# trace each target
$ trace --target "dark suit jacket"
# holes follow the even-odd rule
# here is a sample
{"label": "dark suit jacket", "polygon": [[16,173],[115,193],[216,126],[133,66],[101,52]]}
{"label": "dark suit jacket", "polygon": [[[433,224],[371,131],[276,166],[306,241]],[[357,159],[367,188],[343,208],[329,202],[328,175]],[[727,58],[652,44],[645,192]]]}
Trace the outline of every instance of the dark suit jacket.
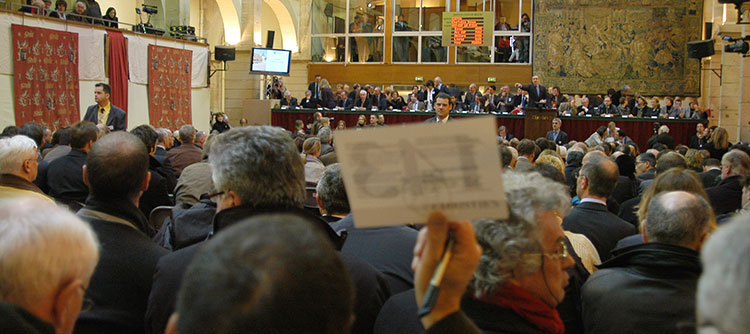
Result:
{"label": "dark suit jacket", "polygon": [[169,196],[169,193],[175,189],[173,188],[169,189],[169,185],[166,178],[162,175],[160,173],[155,167],[160,165],[154,157],[150,157],[150,163],[149,172],[151,172],[151,178],[147,190],[143,192],[139,200],[139,208],[146,217],[149,217],[152,210],[158,206],[169,206],[173,205],[172,201]]}
{"label": "dark suit jacket", "polygon": [[194,145],[190,144],[186,144],[173,148],[167,152],[166,156],[173,168],[175,176],[178,178],[184,168],[194,163],[201,161],[202,156],[202,152],[199,148]]}
{"label": "dark suit jacket", "polygon": [[[426,120],[425,121],[424,123],[437,123],[438,121],[437,115]],[[452,121],[453,119],[453,118],[449,116],[447,120],[448,121]]]}
{"label": "dark suit jacket", "polygon": [[742,186],[740,182],[740,176],[732,176],[720,181],[719,184],[706,190],[707,195],[716,215],[728,213],[738,210],[742,207]]}
{"label": "dark suit jacket", "polygon": [[[331,225],[338,234],[343,230],[348,231],[348,236],[341,253],[352,255],[369,263],[385,275],[393,294],[413,288],[414,280],[414,273],[411,267],[411,260],[413,256],[413,250],[417,236],[417,230],[404,226],[395,226],[363,229],[355,228],[352,213]],[[381,246],[388,243],[388,247]]]}
{"label": "dark suit jacket", "polygon": [[284,106],[295,107],[299,105],[298,102],[299,101],[295,98],[293,97],[288,101],[283,98],[280,101],[280,106]]}
{"label": "dark suit jacket", "polygon": [[89,193],[88,186],[83,182],[82,169],[86,162],[87,154],[79,149],[72,149],[68,155],[56,159],[50,163],[47,169],[45,178],[47,181],[46,187],[40,187],[49,191],[49,195],[57,199],[64,200],[72,200],[84,203]]}
{"label": "dark suit jacket", "polygon": [[638,233],[636,228],[607,210],[607,207],[598,203],[586,202],[578,205],[563,219],[563,228],[568,231],[585,235],[593,243],[599,254],[603,262],[611,257],[611,251],[616,245],[619,240],[630,235]]}
{"label": "dark suit jacket", "polygon": [[[163,256],[167,254],[167,250],[162,248],[155,243],[140,230],[124,224],[100,219],[84,217],[89,223],[96,234],[100,244],[100,257],[85,296],[95,302],[92,310],[80,314],[75,327],[75,333],[144,333],[144,319],[148,298],[157,261]],[[132,223],[133,217],[141,213],[131,203],[126,210],[131,217],[109,212],[105,212]],[[145,217],[137,218],[142,221]]]}
{"label": "dark suit jacket", "polygon": [[317,94],[318,89],[316,89],[316,84],[317,84],[319,89],[320,89],[322,95],[322,87],[314,81],[308,85],[308,91],[309,89],[312,93],[314,98],[319,99],[323,98],[322,97],[322,96],[316,96]]}
{"label": "dark suit jacket", "polygon": [[652,148],[655,144],[660,143],[666,145],[669,149],[673,149],[674,147],[675,142],[673,137],[667,133],[663,133],[661,134],[655,135],[650,138],[647,143],[648,148]]}
{"label": "dark suit jacket", "polygon": [[568,143],[568,134],[563,131],[561,129],[556,139],[555,134],[553,130],[549,130],[546,135],[546,139],[553,141],[558,145],[564,145]]}
{"label": "dark suit jacket", "polygon": [[370,110],[372,107],[372,103],[370,98],[369,97],[367,98],[363,101],[361,101],[359,97],[357,97],[353,104],[353,107],[358,108],[362,107],[366,109],[366,110]]}
{"label": "dark suit jacket", "polygon": [[713,170],[706,171],[698,174],[698,176],[702,183],[704,187],[704,189],[707,189],[713,187],[718,184],[717,179],[721,174],[721,169],[711,169]]}
{"label": "dark suit jacket", "polygon": [[464,106],[464,110],[474,110],[470,108],[475,101],[475,94],[470,94],[472,93],[467,92],[464,98],[463,104]]}
{"label": "dark suit jacket", "polygon": [[528,92],[529,100],[528,106],[535,108],[540,107],[537,102],[543,99],[548,99],[548,95],[547,88],[539,84],[539,95],[537,92],[536,86],[532,84],[528,84],[528,85],[519,87],[523,90]]}
{"label": "dark suit jacket", "polygon": [[307,98],[303,98],[300,103],[300,106],[303,108],[310,109],[316,109],[319,102],[318,100],[314,98],[310,98],[309,101]]}
{"label": "dark suit jacket", "polygon": [[[106,126],[110,128],[111,131],[125,131],[127,126],[126,113],[121,109],[111,104],[110,103],[111,108],[106,122]],[[91,123],[98,124],[98,114],[99,105],[95,104],[88,107],[88,108],[83,120],[93,122]]]}
{"label": "dark suit jacket", "polygon": [[388,104],[387,97],[383,94],[382,93],[378,96],[374,95],[371,98],[372,102],[372,106],[376,106],[379,110],[387,110],[388,108]]}

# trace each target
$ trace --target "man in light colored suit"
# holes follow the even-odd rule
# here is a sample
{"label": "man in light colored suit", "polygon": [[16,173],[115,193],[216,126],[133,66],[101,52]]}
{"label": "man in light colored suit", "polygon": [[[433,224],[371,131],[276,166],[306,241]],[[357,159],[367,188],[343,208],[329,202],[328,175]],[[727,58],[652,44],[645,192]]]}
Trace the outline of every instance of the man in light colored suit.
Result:
{"label": "man in light colored suit", "polygon": [[535,151],[536,145],[533,140],[527,139],[522,139],[517,147],[518,155],[517,161],[515,167],[515,171],[522,172],[532,170],[534,166],[533,163],[535,156]]}

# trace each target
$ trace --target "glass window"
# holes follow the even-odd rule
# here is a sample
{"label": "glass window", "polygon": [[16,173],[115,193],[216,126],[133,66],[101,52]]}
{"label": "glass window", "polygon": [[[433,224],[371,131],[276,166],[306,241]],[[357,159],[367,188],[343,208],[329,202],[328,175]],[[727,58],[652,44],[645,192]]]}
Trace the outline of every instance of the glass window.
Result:
{"label": "glass window", "polygon": [[441,36],[422,36],[422,62],[428,62],[447,63],[447,47],[442,47],[442,40]]}
{"label": "glass window", "polygon": [[456,63],[489,63],[491,60],[491,56],[489,47],[483,46],[465,46],[461,47],[457,47],[457,56]]}
{"label": "glass window", "polygon": [[312,0],[312,29],[311,34],[317,34],[344,33],[346,16],[346,0]]}
{"label": "glass window", "polygon": [[446,10],[446,0],[422,0],[422,31],[442,31],[442,15]]}
{"label": "glass window", "polygon": [[495,31],[519,31],[519,24],[518,24],[520,16],[519,11],[520,0],[495,0]]}
{"label": "glass window", "polygon": [[312,62],[344,62],[345,56],[345,37],[311,37],[311,57]]}
{"label": "glass window", "polygon": [[419,31],[419,18],[420,0],[395,0],[394,3],[395,8],[394,15],[395,17],[394,24],[395,22],[394,31]]}
{"label": "glass window", "polygon": [[383,62],[383,57],[384,37],[371,37],[364,36],[360,37],[349,37],[350,57],[349,61],[353,63],[360,62],[358,63],[377,62]]}
{"label": "glass window", "polygon": [[394,36],[393,39],[392,50],[393,48],[392,59],[393,62],[417,62],[418,54],[418,36]]}
{"label": "glass window", "polygon": [[371,0],[350,0],[349,17],[349,33],[370,33],[383,32],[383,5],[376,6]]}

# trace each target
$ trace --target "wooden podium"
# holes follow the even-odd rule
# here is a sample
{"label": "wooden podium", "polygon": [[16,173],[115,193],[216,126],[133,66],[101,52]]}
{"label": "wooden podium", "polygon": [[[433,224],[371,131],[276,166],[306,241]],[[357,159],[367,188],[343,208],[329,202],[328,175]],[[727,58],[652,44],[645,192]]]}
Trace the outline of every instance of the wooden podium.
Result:
{"label": "wooden podium", "polygon": [[540,137],[545,137],[547,132],[552,129],[552,120],[556,117],[558,117],[557,111],[552,109],[540,108],[525,108],[524,113],[524,137],[533,140]]}

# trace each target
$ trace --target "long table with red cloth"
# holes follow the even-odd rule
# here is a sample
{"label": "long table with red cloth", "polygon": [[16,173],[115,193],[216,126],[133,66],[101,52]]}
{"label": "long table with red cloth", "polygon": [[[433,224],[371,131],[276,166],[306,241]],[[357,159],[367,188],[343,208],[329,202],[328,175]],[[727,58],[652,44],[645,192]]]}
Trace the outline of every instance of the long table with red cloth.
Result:
{"label": "long table with red cloth", "polygon": [[[562,116],[562,130],[566,132],[569,140],[584,141],[600,126],[607,126],[610,121],[614,121],[617,127],[622,129],[643,151],[648,140],[660,125],[667,125],[670,130],[669,134],[675,139],[675,144],[688,144],[691,136],[695,134],[695,128],[698,120],[670,119],[661,118],[657,119],[610,117],[580,117],[576,116],[566,117]],[[272,109],[271,125],[282,127],[293,132],[295,120],[301,120],[307,124],[312,122],[313,113],[319,111],[326,117],[331,118],[331,127],[335,128],[339,120],[344,120],[347,127],[353,127],[356,123],[359,115],[364,113],[369,123],[369,115],[374,112],[304,109]],[[397,112],[381,112],[385,117],[385,123],[391,125],[420,122],[435,116],[435,112],[411,112],[407,111]],[[498,126],[505,125],[509,133],[519,138],[524,138],[524,115],[495,114]],[[482,116],[481,114],[459,113],[451,113],[451,117],[458,118]]]}

